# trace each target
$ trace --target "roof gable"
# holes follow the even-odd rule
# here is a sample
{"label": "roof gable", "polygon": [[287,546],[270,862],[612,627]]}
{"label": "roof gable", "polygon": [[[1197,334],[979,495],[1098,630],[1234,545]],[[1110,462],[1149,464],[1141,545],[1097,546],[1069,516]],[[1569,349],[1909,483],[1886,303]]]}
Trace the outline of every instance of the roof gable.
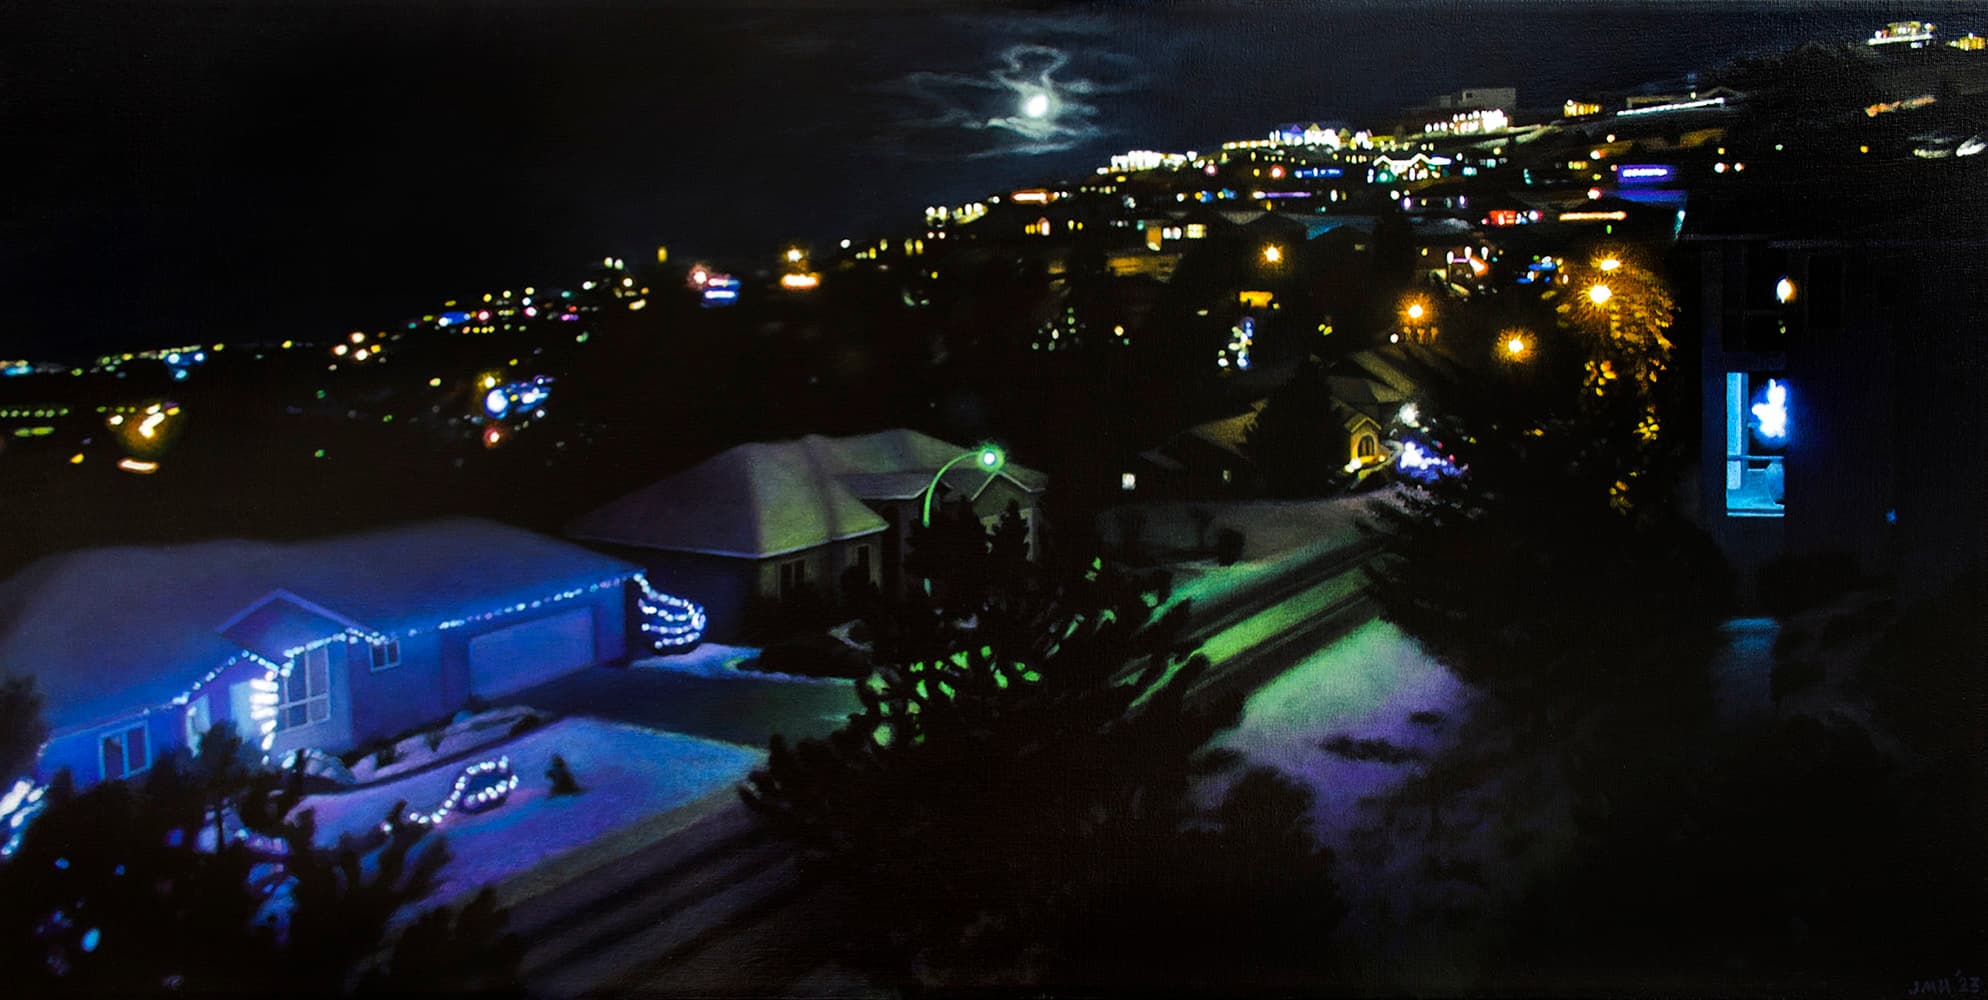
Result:
{"label": "roof gable", "polygon": [[[936,472],[966,449],[912,430],[899,428],[843,438],[812,435],[797,440],[740,445],[623,497],[576,520],[567,530],[573,537],[611,544],[752,559],[767,558],[883,531],[889,524],[864,501],[908,500],[922,495]],[[977,496],[992,478],[962,462],[946,472],[942,483],[956,493]],[[1032,494],[1046,488],[1046,475],[1011,462],[995,475]]]}
{"label": "roof gable", "polygon": [[372,630],[352,620],[279,588],[252,604],[214,630],[230,642],[266,660],[279,663],[295,655],[294,651],[320,641],[350,632],[373,634]]}

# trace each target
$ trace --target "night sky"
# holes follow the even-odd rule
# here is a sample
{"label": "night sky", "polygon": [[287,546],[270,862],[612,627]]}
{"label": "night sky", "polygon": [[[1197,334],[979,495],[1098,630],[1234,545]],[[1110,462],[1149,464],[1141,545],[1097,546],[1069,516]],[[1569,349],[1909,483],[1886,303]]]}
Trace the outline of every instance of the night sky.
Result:
{"label": "night sky", "polygon": [[[1667,77],[1814,38],[1850,40],[1890,16],[1932,16],[1959,29],[1988,27],[1981,7],[1774,5],[1367,4],[882,5],[637,3],[627,0],[183,3],[19,4],[0,30],[0,137],[13,181],[0,220],[0,354],[51,355],[235,338],[307,337],[394,321],[451,295],[568,278],[603,254],[646,259],[660,242],[680,256],[767,255],[781,239],[827,241],[903,228],[927,204],[964,201],[1004,187],[1085,171],[1123,148],[1202,149],[1294,119],[1370,120],[1460,86],[1517,86],[1523,107],[1552,107],[1579,91]],[[1055,99],[1041,119],[1020,113],[1027,96],[1046,87]]]}

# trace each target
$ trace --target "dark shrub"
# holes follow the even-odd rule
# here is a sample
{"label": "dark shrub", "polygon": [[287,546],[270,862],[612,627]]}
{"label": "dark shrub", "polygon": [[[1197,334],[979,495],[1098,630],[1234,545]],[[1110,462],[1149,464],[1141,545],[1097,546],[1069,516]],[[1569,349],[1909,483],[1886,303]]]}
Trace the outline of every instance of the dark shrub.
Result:
{"label": "dark shrub", "polygon": [[556,796],[576,795],[584,789],[579,784],[561,755],[553,754],[546,775],[551,787],[551,795]]}
{"label": "dark shrub", "polygon": [[1763,607],[1775,617],[1783,617],[1823,604],[1836,597],[1865,585],[1868,581],[1850,554],[1843,552],[1786,555],[1763,566],[1758,575],[1758,594]]}
{"label": "dark shrub", "polygon": [[1215,546],[1216,557],[1219,564],[1225,566],[1233,565],[1241,559],[1246,539],[1243,532],[1234,528],[1224,528],[1218,533]]}
{"label": "dark shrub", "polygon": [[869,665],[842,642],[826,635],[813,635],[775,643],[763,649],[759,657],[744,664],[745,669],[774,673],[821,677],[857,678],[868,675]]}

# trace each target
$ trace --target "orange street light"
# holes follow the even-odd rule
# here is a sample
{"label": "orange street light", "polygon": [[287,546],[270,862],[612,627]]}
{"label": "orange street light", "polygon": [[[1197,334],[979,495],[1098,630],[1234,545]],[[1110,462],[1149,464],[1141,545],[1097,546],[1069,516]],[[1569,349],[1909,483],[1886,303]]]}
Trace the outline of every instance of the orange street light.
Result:
{"label": "orange street light", "polygon": [[1531,340],[1524,331],[1513,330],[1501,335],[1499,346],[1499,355],[1507,361],[1516,362],[1525,360],[1533,350]]}

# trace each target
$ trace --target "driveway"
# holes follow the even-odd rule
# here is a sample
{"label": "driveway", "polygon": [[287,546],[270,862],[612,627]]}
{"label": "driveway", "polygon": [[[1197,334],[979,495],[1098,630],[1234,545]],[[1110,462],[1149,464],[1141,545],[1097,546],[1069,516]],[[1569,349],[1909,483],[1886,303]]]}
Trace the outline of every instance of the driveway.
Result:
{"label": "driveway", "polygon": [[528,705],[564,715],[585,716],[623,722],[751,747],[765,748],[769,737],[777,733],[794,740],[825,735],[840,727],[848,714],[860,708],[853,685],[755,678],[748,676],[702,677],[662,670],[596,666],[517,693],[496,703]]}

